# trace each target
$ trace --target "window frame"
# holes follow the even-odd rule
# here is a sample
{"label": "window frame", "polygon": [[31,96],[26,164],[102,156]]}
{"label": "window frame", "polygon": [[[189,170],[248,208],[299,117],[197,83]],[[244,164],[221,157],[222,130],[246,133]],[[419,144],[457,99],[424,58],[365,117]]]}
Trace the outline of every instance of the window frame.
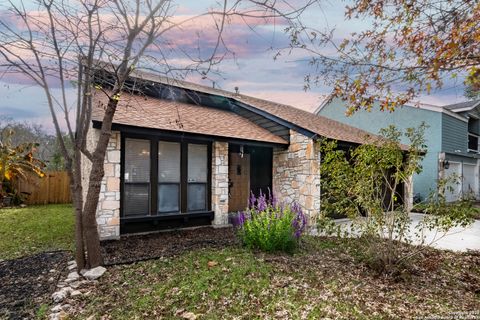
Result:
{"label": "window frame", "polygon": [[[468,132],[467,141],[467,151],[469,152],[476,153],[480,153],[480,136],[474,133]],[[471,149],[470,146],[470,136],[475,137],[477,140],[477,145],[476,149]]]}
{"label": "window frame", "polygon": [[[157,147],[157,151],[155,156],[151,158],[151,162],[155,158],[157,162],[156,165],[156,189],[157,187],[156,193],[157,200],[156,204],[157,206],[156,210],[157,214],[158,215],[180,214],[182,211],[182,202],[181,204],[182,196],[181,198],[182,182],[182,144],[181,142],[173,141],[167,141],[164,139],[157,139],[156,142],[151,143],[156,143]],[[179,144],[180,162],[179,174],[180,176],[178,182],[160,182],[158,174],[159,174],[158,161],[159,161],[158,152],[159,142],[171,142]],[[158,195],[160,185],[178,185],[179,191],[178,197],[178,201],[177,206],[178,204],[179,211],[160,211],[158,206],[158,202],[159,198]]]}
{"label": "window frame", "polygon": [[[150,172],[150,201],[149,205],[150,211],[145,217],[176,215],[180,216],[191,213],[211,212],[211,206],[212,164],[212,140],[188,138],[188,139],[180,137],[176,138],[170,136],[158,135],[150,135],[121,132],[121,138],[120,181],[120,217],[128,219],[132,216],[125,215],[124,201],[125,191],[125,139],[141,139],[150,141],[150,161],[151,165]],[[180,211],[174,212],[162,213],[158,212],[158,189],[159,185],[158,172],[158,145],[159,141],[172,142],[180,143],[180,190],[179,194],[180,200]],[[187,195],[188,181],[188,143],[195,144],[202,144],[207,146],[207,193],[206,210],[198,211],[188,211]]]}
{"label": "window frame", "polygon": [[[208,169],[211,165],[211,162],[209,166],[209,164],[208,159],[210,154],[210,158],[211,156],[211,149],[209,152],[208,146],[207,144],[207,175],[206,180],[205,182],[189,181],[188,163],[188,159],[187,157],[186,172],[185,170],[186,175],[185,180],[186,178],[186,208],[185,208],[189,213],[202,212],[209,209],[208,200],[205,203],[205,209],[200,209],[196,210],[188,211],[188,187],[191,185],[205,185],[206,189],[206,197],[209,198],[209,192],[208,194],[209,185],[208,180],[209,182]],[[206,145],[202,143],[198,143],[190,142],[186,144],[186,150],[187,150],[186,154],[189,155],[188,148],[189,145]]]}
{"label": "window frame", "polygon": [[[151,174],[149,178],[148,182],[143,181],[139,182],[129,182],[125,181],[125,168],[126,170],[125,163],[126,159],[125,152],[125,147],[126,141],[124,141],[122,151],[123,149],[123,157],[124,159],[122,163],[122,185],[123,189],[122,194],[125,194],[125,190],[127,185],[140,185],[147,186],[148,198],[148,206],[147,213],[151,213],[151,205],[152,191]],[[150,173],[151,173],[152,169],[152,165],[151,161],[152,157],[151,155],[152,149],[151,141],[147,139],[131,138],[129,139],[136,140],[143,140],[148,142],[150,150],[149,149],[150,155],[149,161]],[[120,202],[120,206],[123,207],[125,206],[125,197],[121,197]],[[140,214],[134,215],[133,214],[128,217],[140,217],[145,215]]]}

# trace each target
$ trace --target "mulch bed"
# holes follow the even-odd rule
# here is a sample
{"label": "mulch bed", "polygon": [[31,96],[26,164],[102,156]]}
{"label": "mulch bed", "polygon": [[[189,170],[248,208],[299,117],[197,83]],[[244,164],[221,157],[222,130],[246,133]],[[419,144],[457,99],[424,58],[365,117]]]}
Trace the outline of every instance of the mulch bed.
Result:
{"label": "mulch bed", "polygon": [[120,240],[102,241],[102,252],[104,259],[104,264],[109,265],[131,263],[139,261],[179,255],[185,252],[202,248],[222,248],[228,246],[237,245],[238,241],[233,228],[220,228],[205,227],[195,229],[164,232],[144,235],[135,235],[123,236]]}
{"label": "mulch bed", "polygon": [[38,306],[43,303],[49,303],[50,295],[55,291],[58,280],[65,271],[67,261],[71,259],[71,253],[67,251],[59,251],[55,252],[45,252],[22,258],[0,262],[0,319],[15,319],[34,318]]}

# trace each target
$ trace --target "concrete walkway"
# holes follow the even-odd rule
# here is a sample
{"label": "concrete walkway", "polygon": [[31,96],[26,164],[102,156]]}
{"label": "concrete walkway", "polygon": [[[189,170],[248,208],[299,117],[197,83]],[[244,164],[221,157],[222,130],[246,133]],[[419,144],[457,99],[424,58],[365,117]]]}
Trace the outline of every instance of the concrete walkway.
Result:
{"label": "concrete walkway", "polygon": [[[480,220],[476,220],[473,224],[466,228],[452,228],[447,234],[433,230],[431,231],[425,230],[425,244],[431,244],[433,248],[444,249],[456,251],[480,250]],[[414,236],[415,228],[421,220],[422,221],[425,215],[418,213],[411,213],[412,225],[410,232],[411,238],[414,239],[414,243],[418,244],[421,242],[420,239]],[[336,220],[336,223],[342,225],[342,229],[348,229],[351,222],[347,219]]]}
{"label": "concrete walkway", "polygon": [[[436,241],[432,246],[436,248],[457,251],[480,250],[480,220],[476,220],[473,224],[466,228],[453,228],[444,236]],[[412,222],[412,226],[417,225],[423,218],[425,214],[415,213],[411,213]],[[436,231],[427,231],[426,238],[428,244],[435,237]],[[444,234],[439,232],[436,236],[439,237]]]}

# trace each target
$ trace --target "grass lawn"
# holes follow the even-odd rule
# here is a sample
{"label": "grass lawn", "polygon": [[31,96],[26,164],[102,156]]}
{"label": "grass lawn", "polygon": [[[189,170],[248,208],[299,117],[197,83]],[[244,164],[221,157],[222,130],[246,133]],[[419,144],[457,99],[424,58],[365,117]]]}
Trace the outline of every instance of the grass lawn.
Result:
{"label": "grass lawn", "polygon": [[74,217],[71,205],[65,205],[53,205],[31,206],[24,208],[4,209],[0,209],[0,260],[5,259],[11,259],[43,251],[63,249],[69,250],[73,249],[74,239]]}
{"label": "grass lawn", "polygon": [[111,267],[92,291],[72,303],[75,311],[70,316],[75,319],[233,319],[390,319],[440,315],[446,316],[454,312],[478,312],[480,305],[480,253],[457,253],[428,250],[416,263],[413,271],[400,280],[376,275],[356,259],[358,247],[350,241],[328,238],[308,238],[298,253],[291,255],[279,255],[256,253],[237,247],[195,250],[173,258],[167,258]]}

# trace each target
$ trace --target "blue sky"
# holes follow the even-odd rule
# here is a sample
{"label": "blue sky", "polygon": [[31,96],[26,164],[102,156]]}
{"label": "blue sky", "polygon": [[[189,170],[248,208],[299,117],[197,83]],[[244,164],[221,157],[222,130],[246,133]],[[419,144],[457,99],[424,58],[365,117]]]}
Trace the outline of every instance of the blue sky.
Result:
{"label": "blue sky", "polygon": [[[219,67],[221,75],[210,75],[211,80],[203,80],[196,78],[189,79],[211,86],[211,81],[215,81],[217,87],[233,91],[236,86],[240,88],[240,92],[262,98],[285,103],[308,110],[315,108],[329,92],[330,88],[323,86],[315,87],[305,93],[303,89],[304,83],[304,77],[309,71],[309,66],[305,61],[307,57],[302,53],[282,54],[278,60],[273,59],[277,49],[288,44],[288,38],[283,34],[282,26],[267,24],[256,27],[254,32],[245,25],[233,23],[225,33],[226,38],[229,42],[238,52],[236,60],[230,57],[224,60]],[[42,89],[15,78],[6,76],[0,79],[0,115],[8,116],[17,120],[25,120],[43,124],[47,128],[51,128],[51,120]],[[368,26],[369,21],[344,21],[344,12],[345,2],[334,1],[330,2],[321,1],[321,5],[313,6],[304,14],[305,23],[321,30],[332,28],[336,28],[336,36],[342,37],[353,31],[357,31]],[[442,90],[422,98],[422,102],[440,105],[464,100],[461,82],[459,83],[447,83]],[[193,14],[204,11],[209,6],[207,1],[195,1],[191,0],[182,2],[177,11],[179,15]]]}

